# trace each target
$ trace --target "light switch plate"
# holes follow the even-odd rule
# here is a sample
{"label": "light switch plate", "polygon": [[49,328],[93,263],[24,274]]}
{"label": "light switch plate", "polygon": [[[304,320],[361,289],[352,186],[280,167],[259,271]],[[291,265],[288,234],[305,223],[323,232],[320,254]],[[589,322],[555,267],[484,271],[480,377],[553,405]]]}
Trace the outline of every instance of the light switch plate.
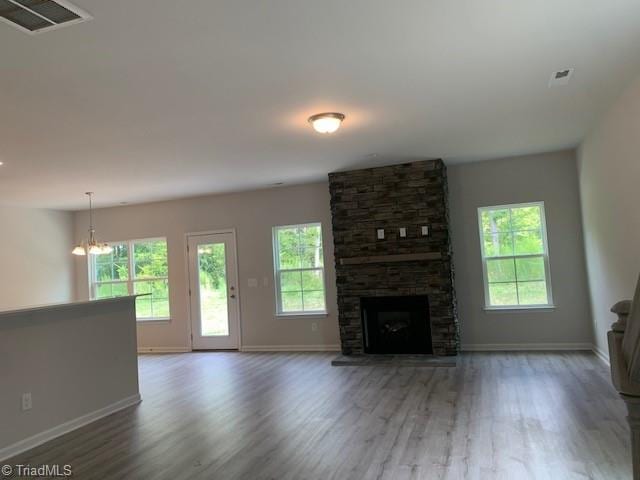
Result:
{"label": "light switch plate", "polygon": [[381,240],[385,238],[385,234],[384,229],[377,229],[377,239]]}
{"label": "light switch plate", "polygon": [[405,227],[401,227],[399,230],[399,235],[401,238],[405,238],[406,236],[406,229]]}
{"label": "light switch plate", "polygon": [[422,236],[428,236],[429,234],[429,227],[427,226],[422,226],[421,228],[421,232]]}
{"label": "light switch plate", "polygon": [[32,398],[31,393],[23,393],[22,396],[21,401],[22,407],[22,411],[27,411],[32,409]]}

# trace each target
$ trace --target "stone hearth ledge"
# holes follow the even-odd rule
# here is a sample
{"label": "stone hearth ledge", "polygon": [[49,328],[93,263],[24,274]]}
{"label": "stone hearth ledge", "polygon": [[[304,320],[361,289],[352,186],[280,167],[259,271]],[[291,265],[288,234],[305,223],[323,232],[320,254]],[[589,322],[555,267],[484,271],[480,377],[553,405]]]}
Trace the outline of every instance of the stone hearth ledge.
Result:
{"label": "stone hearth ledge", "polygon": [[339,355],[331,361],[332,366],[378,366],[401,367],[457,367],[457,356],[446,356],[444,357],[432,355],[410,354],[397,355],[393,354],[359,354],[354,355]]}

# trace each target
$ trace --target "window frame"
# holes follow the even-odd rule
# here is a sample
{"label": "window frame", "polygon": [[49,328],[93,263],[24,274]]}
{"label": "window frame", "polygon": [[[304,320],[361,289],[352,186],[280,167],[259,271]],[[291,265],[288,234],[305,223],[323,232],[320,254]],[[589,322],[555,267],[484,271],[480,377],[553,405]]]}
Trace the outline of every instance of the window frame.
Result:
{"label": "window frame", "polygon": [[[141,238],[128,240],[114,241],[106,242],[110,245],[123,244],[127,245],[128,253],[128,257],[127,262],[129,274],[127,280],[123,280],[97,281],[96,276],[97,272],[96,263],[98,255],[91,255],[88,262],[89,276],[89,290],[91,300],[97,300],[97,289],[98,285],[126,285],[127,289],[128,295],[135,295],[135,284],[143,282],[163,281],[167,281],[167,300],[170,312],[171,305],[170,296],[168,257],[168,242],[166,237],[153,237],[149,238]],[[142,243],[149,243],[158,241],[164,241],[167,246],[167,276],[153,277],[149,277],[138,279],[134,278],[135,270],[134,245]],[[163,322],[171,320],[171,313],[168,317],[136,317],[136,322]]]}
{"label": "window frame", "polygon": [[[274,271],[274,279],[276,303],[276,308],[275,315],[279,317],[292,317],[327,316],[327,287],[326,278],[324,238],[322,224],[321,222],[311,222],[306,223],[272,226],[272,243]],[[284,269],[280,268],[280,246],[278,240],[278,231],[284,229],[300,228],[303,227],[319,227],[322,253],[322,267],[316,267],[292,269]],[[287,272],[322,271],[324,310],[283,311],[281,285],[281,274],[283,271]]]}
{"label": "window frame", "polygon": [[[484,310],[538,310],[551,309],[555,308],[552,291],[546,217],[544,200],[535,202],[530,202],[479,207],[477,211],[478,227],[483,275],[484,294],[485,302]],[[530,254],[516,255],[514,250],[513,255],[504,255],[492,257],[485,256],[484,234],[482,222],[482,214],[487,211],[534,207],[540,208],[541,234],[543,249],[543,254]],[[487,261],[491,259],[507,259],[530,258],[536,258],[542,256],[544,266],[547,297],[547,303],[539,304],[491,305],[488,274]],[[517,272],[516,271],[516,277],[515,282],[517,286]],[[510,233],[515,232],[510,229]]]}

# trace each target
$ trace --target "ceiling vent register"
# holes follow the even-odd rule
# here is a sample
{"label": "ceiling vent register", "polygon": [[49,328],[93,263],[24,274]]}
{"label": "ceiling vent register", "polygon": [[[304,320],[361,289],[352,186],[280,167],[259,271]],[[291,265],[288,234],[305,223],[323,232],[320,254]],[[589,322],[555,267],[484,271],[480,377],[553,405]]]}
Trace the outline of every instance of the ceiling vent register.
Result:
{"label": "ceiling vent register", "polygon": [[0,0],[0,20],[11,25],[28,34],[37,34],[89,20],[92,18],[88,13],[64,0]]}
{"label": "ceiling vent register", "polygon": [[555,72],[552,74],[548,84],[549,88],[568,85],[571,79],[574,72],[573,67],[568,69],[562,70]]}

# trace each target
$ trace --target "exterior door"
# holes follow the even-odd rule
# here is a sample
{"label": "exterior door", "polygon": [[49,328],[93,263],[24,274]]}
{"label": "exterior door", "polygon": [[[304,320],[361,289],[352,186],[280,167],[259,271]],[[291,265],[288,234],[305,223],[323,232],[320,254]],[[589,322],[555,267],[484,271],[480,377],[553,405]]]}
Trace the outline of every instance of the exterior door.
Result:
{"label": "exterior door", "polygon": [[188,235],[187,244],[189,263],[189,287],[192,333],[192,348],[196,350],[201,349],[239,349],[239,333],[238,281],[235,235],[232,231],[223,233],[201,234]]}

